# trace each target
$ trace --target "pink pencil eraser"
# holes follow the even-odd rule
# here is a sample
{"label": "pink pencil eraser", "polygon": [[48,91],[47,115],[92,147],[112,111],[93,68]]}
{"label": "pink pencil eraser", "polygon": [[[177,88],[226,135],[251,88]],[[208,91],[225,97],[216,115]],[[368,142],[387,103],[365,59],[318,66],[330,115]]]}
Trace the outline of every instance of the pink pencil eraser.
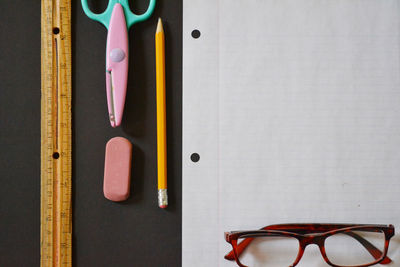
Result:
{"label": "pink pencil eraser", "polygon": [[130,185],[131,164],[132,150],[132,145],[128,139],[121,137],[116,137],[109,140],[106,145],[105,161],[104,180],[103,189],[105,198],[106,198],[112,201],[121,201],[125,200],[129,197]]}

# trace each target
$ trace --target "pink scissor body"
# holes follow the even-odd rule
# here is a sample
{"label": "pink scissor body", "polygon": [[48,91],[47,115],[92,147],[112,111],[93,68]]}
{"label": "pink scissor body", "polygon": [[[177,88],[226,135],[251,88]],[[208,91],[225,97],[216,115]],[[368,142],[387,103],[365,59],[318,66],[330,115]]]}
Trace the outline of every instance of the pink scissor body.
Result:
{"label": "pink scissor body", "polygon": [[110,0],[106,9],[103,13],[99,14],[93,13],[88,6],[88,0],[81,0],[83,10],[87,16],[91,19],[101,23],[108,29],[106,56],[106,86],[108,110],[110,122],[113,128],[120,125],[122,120],[125,102],[127,86],[128,74],[129,48],[128,41],[128,31],[133,24],[141,22],[150,18],[155,8],[156,0],[150,0],[148,8],[143,14],[138,15],[133,13],[130,9],[128,0]]}
{"label": "pink scissor body", "polygon": [[115,4],[110,20],[107,39],[106,62],[106,85],[108,109],[110,122],[112,127],[116,127],[121,124],[125,101],[128,76],[129,44],[128,46],[128,32],[123,7],[119,4]]}

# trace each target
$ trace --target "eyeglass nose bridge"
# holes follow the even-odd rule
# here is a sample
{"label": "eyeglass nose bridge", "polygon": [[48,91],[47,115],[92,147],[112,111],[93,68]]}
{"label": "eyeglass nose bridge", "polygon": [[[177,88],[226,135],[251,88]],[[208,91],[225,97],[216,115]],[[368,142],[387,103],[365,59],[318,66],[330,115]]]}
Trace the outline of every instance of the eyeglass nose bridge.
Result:
{"label": "eyeglass nose bridge", "polygon": [[309,245],[314,244],[320,247],[322,247],[324,244],[325,237],[321,235],[317,234],[313,234],[311,235],[307,235],[303,236],[303,237],[300,241],[300,245],[304,248],[305,248]]}
{"label": "eyeglass nose bridge", "polygon": [[300,240],[299,238],[299,243],[300,247],[299,248],[299,252],[295,261],[291,266],[292,267],[296,266],[300,261],[304,253],[307,246],[309,245],[313,245],[313,244],[318,246],[325,259],[324,253],[325,255],[324,248],[324,243],[325,237],[317,234],[313,234],[315,235],[309,235],[303,236]]}

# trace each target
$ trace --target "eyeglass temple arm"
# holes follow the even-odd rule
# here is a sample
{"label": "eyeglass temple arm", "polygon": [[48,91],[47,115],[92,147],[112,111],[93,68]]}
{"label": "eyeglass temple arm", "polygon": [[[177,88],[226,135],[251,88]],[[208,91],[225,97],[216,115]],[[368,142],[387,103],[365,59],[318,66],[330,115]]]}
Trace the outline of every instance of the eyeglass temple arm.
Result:
{"label": "eyeglass temple arm", "polygon": [[[349,235],[355,239],[366,248],[369,253],[377,260],[381,258],[383,252],[381,251],[372,244],[370,242],[359,235],[353,232],[345,232],[345,234]],[[237,245],[237,256],[239,257],[247,247],[253,240],[255,238],[245,238],[244,240]],[[235,260],[234,253],[233,249],[229,253],[224,256],[225,259],[230,260]],[[392,262],[392,261],[387,255],[380,264],[388,264]],[[292,232],[296,232],[296,230],[292,229],[289,230]],[[264,230],[268,228],[269,227],[265,227],[261,229]],[[276,234],[270,234],[270,236],[276,236]],[[286,229],[279,229],[283,231]]]}
{"label": "eyeglass temple arm", "polygon": [[[237,246],[237,256],[238,258],[253,240],[255,238],[251,237],[249,237],[242,240]],[[233,249],[229,252],[229,253],[224,256],[225,259],[230,260],[235,260],[235,257]],[[267,235],[270,236],[280,236],[280,234],[275,234],[271,233]],[[264,233],[262,236],[266,236]],[[264,229],[263,227],[262,231]]]}
{"label": "eyeglass temple arm", "polygon": [[[237,245],[237,257],[239,257],[243,252],[247,246],[251,243],[254,238],[245,238],[244,240]],[[235,260],[234,250],[233,249],[227,253],[224,257],[224,258],[228,260],[233,261]]]}

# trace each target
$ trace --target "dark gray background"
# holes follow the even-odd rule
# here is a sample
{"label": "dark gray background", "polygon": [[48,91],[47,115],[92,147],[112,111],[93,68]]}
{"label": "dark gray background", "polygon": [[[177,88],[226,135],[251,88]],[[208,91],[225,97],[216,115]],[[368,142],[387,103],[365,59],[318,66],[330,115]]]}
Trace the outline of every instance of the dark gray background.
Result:
{"label": "dark gray background", "polygon": [[[72,3],[73,97],[73,266],[181,266],[181,175],[182,39],[182,0],[158,0],[155,12],[150,20],[134,25],[130,31],[130,68],[126,106],[122,127],[113,130],[108,122],[105,88],[105,65],[106,28],[84,16],[79,0]],[[0,266],[39,266],[40,254],[40,1],[14,0],[3,0],[0,4],[0,211]],[[168,153],[168,188],[170,205],[166,211],[157,207],[155,69],[154,34],[158,17],[162,17],[166,35]],[[127,202],[113,203],[103,197],[102,187],[105,143],[114,136],[124,136],[133,143],[132,180],[131,196]],[[133,10],[139,14],[146,9],[149,0],[129,1]],[[107,6],[107,0],[91,0],[93,10],[99,12]]]}

